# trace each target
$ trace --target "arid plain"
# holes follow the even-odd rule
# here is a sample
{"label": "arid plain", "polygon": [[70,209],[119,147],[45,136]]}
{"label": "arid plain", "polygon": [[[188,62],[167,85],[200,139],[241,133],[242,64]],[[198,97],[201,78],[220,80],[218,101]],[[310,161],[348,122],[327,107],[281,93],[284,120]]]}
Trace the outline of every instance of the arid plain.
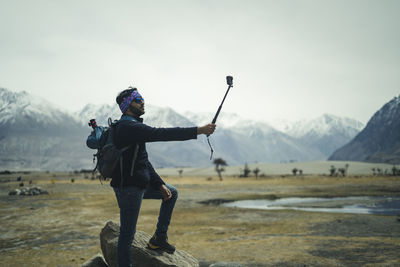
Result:
{"label": "arid plain", "polygon": [[[179,196],[169,233],[170,242],[196,257],[203,263],[222,261],[237,262],[247,266],[374,266],[378,265],[393,266],[400,263],[400,223],[397,216],[362,214],[352,214],[290,210],[268,210],[233,208],[217,205],[223,201],[246,199],[274,199],[288,197],[400,196],[400,177],[363,175],[344,177],[334,177],[319,175],[300,176],[278,175],[259,178],[224,177],[222,182],[215,176],[185,177],[184,172],[182,177],[172,176],[164,177],[166,182],[178,187]],[[119,221],[119,213],[113,190],[106,184],[101,185],[98,180],[85,179],[85,174],[63,173],[35,173],[23,174],[14,173],[0,176],[0,241],[0,266],[78,266],[100,251],[99,233],[107,220]],[[159,206],[159,200],[144,200],[137,228],[150,234],[154,232]],[[39,186],[50,194],[34,196],[8,196],[9,191],[19,187],[18,176],[22,176],[25,187]]]}

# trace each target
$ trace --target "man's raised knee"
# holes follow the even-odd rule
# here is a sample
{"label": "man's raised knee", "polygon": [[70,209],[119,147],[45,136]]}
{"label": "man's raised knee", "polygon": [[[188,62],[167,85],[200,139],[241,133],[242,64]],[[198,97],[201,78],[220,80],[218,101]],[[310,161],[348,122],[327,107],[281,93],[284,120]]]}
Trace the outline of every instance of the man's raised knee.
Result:
{"label": "man's raised knee", "polygon": [[168,189],[170,189],[172,196],[172,198],[177,199],[178,197],[178,190],[174,187],[172,186]]}

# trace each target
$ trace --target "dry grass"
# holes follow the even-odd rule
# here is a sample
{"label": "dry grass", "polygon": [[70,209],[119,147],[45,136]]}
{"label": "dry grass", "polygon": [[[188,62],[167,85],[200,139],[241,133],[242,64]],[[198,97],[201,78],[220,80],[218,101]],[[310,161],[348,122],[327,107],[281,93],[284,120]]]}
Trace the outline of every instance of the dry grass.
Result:
{"label": "dry grass", "polygon": [[[306,212],[285,210],[281,211],[249,210],[199,204],[200,201],[220,198],[229,199],[264,198],[298,196],[400,195],[400,179],[395,177],[343,177],[309,176],[307,177],[272,177],[261,179],[224,178],[222,182],[215,177],[210,181],[205,177],[167,177],[166,182],[175,185],[179,191],[179,198],[174,214],[169,233],[170,241],[180,249],[184,250],[204,261],[233,261],[246,264],[255,263],[268,266],[281,264],[290,265],[303,264],[325,266],[374,264],[379,265],[390,265],[400,260],[398,253],[400,246],[400,224],[394,216],[359,215],[349,214]],[[107,185],[101,186],[98,181],[92,181],[73,174],[57,174],[34,173],[23,176],[25,181],[32,180],[33,184],[40,186],[49,191],[49,195],[29,197],[7,195],[8,191],[18,186],[16,182],[0,183],[0,222],[2,226],[0,233],[0,266],[78,266],[96,253],[100,252],[99,233],[106,220],[119,221],[119,214],[113,191]],[[159,206],[159,200],[144,200],[137,228],[151,234],[155,229]],[[15,175],[0,176],[2,180],[9,178],[15,180]],[[71,177],[75,179],[75,183],[71,183]],[[51,179],[55,179],[55,183],[51,184]]]}

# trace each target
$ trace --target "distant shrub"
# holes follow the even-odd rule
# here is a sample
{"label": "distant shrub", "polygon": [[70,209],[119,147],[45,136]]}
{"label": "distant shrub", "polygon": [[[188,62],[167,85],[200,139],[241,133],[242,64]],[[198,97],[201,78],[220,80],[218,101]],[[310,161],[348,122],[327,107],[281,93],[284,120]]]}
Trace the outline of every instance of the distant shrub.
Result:
{"label": "distant shrub", "polygon": [[254,169],[253,172],[255,175],[257,180],[258,177],[258,173],[260,172],[260,170],[258,167]]}
{"label": "distant shrub", "polygon": [[395,166],[393,166],[392,169],[392,175],[395,176],[400,176],[400,169]]}
{"label": "distant shrub", "polygon": [[243,171],[242,169],[240,176],[238,177],[245,177],[243,178],[249,177],[249,175],[251,172],[250,168],[249,168],[247,163],[246,162]]}
{"label": "distant shrub", "polygon": [[330,170],[330,176],[337,176],[336,169],[336,167],[332,165],[331,166],[329,172]]}
{"label": "distant shrub", "polygon": [[228,165],[226,161],[224,159],[220,158],[215,158],[217,159],[214,159],[213,163],[215,166],[215,171],[216,171],[218,175],[220,180],[222,181],[223,180],[222,177],[221,173],[225,171],[224,165],[225,166],[227,166]]}

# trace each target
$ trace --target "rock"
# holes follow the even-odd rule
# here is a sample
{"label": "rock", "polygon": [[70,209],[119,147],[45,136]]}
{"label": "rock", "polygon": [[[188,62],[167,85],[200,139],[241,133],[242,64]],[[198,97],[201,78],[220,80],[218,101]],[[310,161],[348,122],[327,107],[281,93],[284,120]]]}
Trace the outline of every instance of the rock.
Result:
{"label": "rock", "polygon": [[232,262],[218,262],[213,264],[212,264],[208,267],[243,267],[245,266],[238,263]]}
{"label": "rock", "polygon": [[11,191],[10,190],[9,195],[20,195],[21,194],[21,190],[17,189],[15,189]]}
{"label": "rock", "polygon": [[[165,252],[151,250],[147,248],[147,243],[151,236],[143,231],[136,231],[135,238],[132,244],[131,253],[131,259],[133,266],[142,267],[155,267],[153,266],[162,267],[199,267],[199,263],[197,259],[185,252],[177,249],[172,255]],[[119,225],[114,222],[108,221],[100,234],[100,238],[101,248],[105,259],[109,266],[113,267],[117,265],[117,247],[119,231]]]}
{"label": "rock", "polygon": [[25,195],[29,196],[36,195],[45,194],[49,194],[47,191],[43,190],[39,187],[31,187],[33,188],[26,187],[28,188],[19,189],[15,189],[9,192],[9,195]]}
{"label": "rock", "polygon": [[107,263],[106,263],[104,258],[101,254],[97,254],[90,259],[84,263],[83,264],[81,267],[108,267]]}
{"label": "rock", "polygon": [[203,260],[199,260],[199,267],[209,267],[213,262]]}

